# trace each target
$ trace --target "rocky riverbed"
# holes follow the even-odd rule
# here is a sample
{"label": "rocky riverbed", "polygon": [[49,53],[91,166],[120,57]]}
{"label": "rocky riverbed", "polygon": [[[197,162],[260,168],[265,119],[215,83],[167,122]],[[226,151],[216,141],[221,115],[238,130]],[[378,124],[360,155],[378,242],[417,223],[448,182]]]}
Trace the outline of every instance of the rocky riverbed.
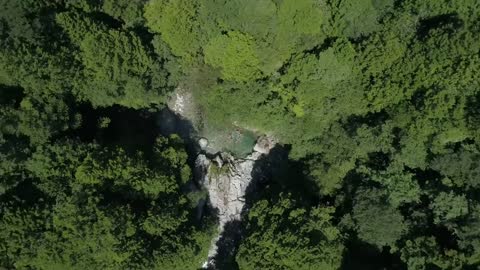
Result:
{"label": "rocky riverbed", "polygon": [[259,172],[254,172],[255,164],[263,155],[268,154],[271,149],[274,145],[273,141],[267,137],[261,137],[258,141],[252,153],[244,158],[236,158],[227,153],[219,153],[213,159],[209,159],[206,155],[201,154],[197,157],[196,164],[196,168],[201,171],[201,175],[197,180],[201,186],[205,187],[209,195],[209,206],[218,210],[218,236],[212,240],[212,245],[210,249],[208,258],[203,267],[206,268],[214,266],[218,248],[218,243],[226,225],[230,222],[239,221],[245,206],[245,198],[248,188],[252,182],[254,174]]}
{"label": "rocky riverbed", "polygon": [[[221,237],[226,225],[232,222],[240,221],[245,207],[245,198],[255,175],[262,174],[253,170],[260,170],[255,164],[259,159],[268,154],[275,145],[275,140],[271,137],[263,135],[257,138],[254,144],[250,145],[249,155],[238,157],[222,149],[229,148],[217,143],[220,141],[216,135],[215,138],[203,137],[194,139],[196,146],[195,148],[199,149],[195,162],[195,179],[197,186],[203,188],[208,191],[208,199],[207,204],[211,209],[215,209],[218,214],[218,235],[212,240],[212,244],[205,262],[202,268],[209,269],[215,269],[215,258],[217,254]],[[168,114],[175,114],[177,121],[184,124],[179,125],[173,121],[171,115],[166,119],[159,121],[170,125],[167,129],[175,130],[180,126],[182,131],[189,130],[184,128],[186,122],[190,123],[195,135],[198,136],[198,112],[192,96],[186,90],[179,88],[174,94],[168,103],[169,109]],[[234,145],[242,140],[229,142]],[[225,134],[229,131],[221,131]],[[167,118],[163,115],[159,117]],[[204,207],[203,203],[200,207]]]}

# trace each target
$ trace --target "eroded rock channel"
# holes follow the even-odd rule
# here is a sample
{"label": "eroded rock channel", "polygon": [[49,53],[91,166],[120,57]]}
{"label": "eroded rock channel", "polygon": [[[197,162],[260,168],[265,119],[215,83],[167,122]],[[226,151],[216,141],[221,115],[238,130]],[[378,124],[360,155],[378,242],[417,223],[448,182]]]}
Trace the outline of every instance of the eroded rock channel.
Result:
{"label": "eroded rock channel", "polygon": [[[218,257],[223,253],[228,253],[228,251],[220,251],[226,226],[235,222],[239,222],[245,209],[246,197],[255,175],[261,175],[261,168],[255,165],[261,158],[268,154],[275,145],[275,141],[272,137],[264,135],[257,137],[255,142],[250,148],[250,154],[240,157],[236,156],[225,150],[217,138],[211,139],[206,136],[200,136],[195,127],[196,116],[194,103],[190,94],[181,89],[177,89],[176,93],[169,102],[169,110],[164,111],[160,117],[164,131],[168,133],[180,133],[181,137],[188,138],[192,142],[195,154],[195,179],[197,187],[205,189],[208,193],[208,200],[199,206],[199,217],[205,203],[218,214],[218,228],[217,235],[212,241],[208,256],[202,266],[205,269],[218,269],[217,264]],[[228,142],[235,147],[235,143],[240,143],[245,140]],[[232,133],[238,133],[237,129]]]}
{"label": "eroded rock channel", "polygon": [[204,268],[215,267],[216,262],[215,258],[217,254],[220,241],[226,225],[231,222],[240,221],[245,205],[247,191],[252,182],[254,175],[255,164],[263,155],[268,154],[274,145],[272,140],[267,137],[262,137],[258,141],[252,153],[244,158],[236,158],[227,153],[219,153],[213,159],[209,159],[205,154],[201,154],[197,157],[196,164],[196,168],[201,171],[200,176],[197,180],[201,186],[205,187],[209,195],[209,205],[218,210],[218,236],[212,240],[212,245],[209,252],[208,258],[203,266]]}

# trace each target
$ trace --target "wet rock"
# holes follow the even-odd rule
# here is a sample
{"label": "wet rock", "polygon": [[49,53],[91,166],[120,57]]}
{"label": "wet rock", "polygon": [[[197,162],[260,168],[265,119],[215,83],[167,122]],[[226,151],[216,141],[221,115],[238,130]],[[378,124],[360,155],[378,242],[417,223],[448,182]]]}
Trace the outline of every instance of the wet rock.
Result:
{"label": "wet rock", "polygon": [[205,150],[209,143],[209,141],[205,138],[200,138],[198,141],[198,143],[199,147],[203,150]]}
{"label": "wet rock", "polygon": [[273,147],[275,146],[276,142],[272,137],[267,136],[263,136],[258,139],[256,144],[255,145],[253,150],[262,154],[268,154]]}
{"label": "wet rock", "polygon": [[208,172],[211,162],[205,155],[199,155],[195,161],[194,177],[200,186],[204,186],[204,182],[208,173]]}
{"label": "wet rock", "polygon": [[217,155],[214,159],[215,162],[219,168],[222,168],[224,163],[223,159],[222,159],[221,155]]}
{"label": "wet rock", "polygon": [[242,211],[245,205],[245,198],[247,190],[253,179],[252,173],[255,163],[265,154],[269,152],[274,145],[269,140],[268,144],[263,144],[262,152],[257,151],[242,159],[236,159],[231,155],[227,153],[221,153],[211,160],[204,155],[199,155],[196,162],[197,166],[202,166],[204,174],[199,180],[199,183],[205,187],[209,194],[209,202],[210,206],[217,209],[219,221],[218,236],[212,242],[212,246],[209,252],[208,259],[204,266],[205,268],[215,264],[213,259],[217,253],[218,248],[217,243],[226,225],[241,219]]}
{"label": "wet rock", "polygon": [[[244,147],[249,151],[242,151],[242,158],[236,158],[230,154],[225,152],[221,152],[213,157],[209,157],[233,144],[239,144],[245,137],[243,133],[251,129],[243,128],[241,133],[238,129],[235,133],[229,132],[224,132],[220,130],[216,134],[204,133],[199,134],[210,134],[208,135],[200,135],[208,138],[200,138],[196,141],[198,145],[204,152],[210,155],[199,154],[195,162],[194,177],[197,182],[197,186],[201,186],[208,191],[209,199],[206,203],[210,207],[217,209],[219,222],[218,231],[218,236],[212,240],[212,245],[209,251],[208,257],[203,267],[206,269],[215,268],[215,263],[214,258],[217,254],[218,246],[218,241],[225,229],[226,224],[239,223],[243,209],[245,205],[245,198],[247,190],[253,179],[253,174],[257,175],[262,172],[253,172],[256,163],[264,155],[268,154],[275,145],[275,141],[272,137],[266,136],[260,137],[257,141],[255,146],[252,145],[256,135],[252,129],[251,132],[252,140]],[[181,87],[177,87],[167,103],[168,107],[177,115],[182,119],[188,120],[196,131],[202,128],[201,114],[199,109],[195,102],[192,94],[188,90]],[[201,218],[205,201],[200,201],[198,207],[197,218]],[[243,157],[252,151],[247,157]]]}

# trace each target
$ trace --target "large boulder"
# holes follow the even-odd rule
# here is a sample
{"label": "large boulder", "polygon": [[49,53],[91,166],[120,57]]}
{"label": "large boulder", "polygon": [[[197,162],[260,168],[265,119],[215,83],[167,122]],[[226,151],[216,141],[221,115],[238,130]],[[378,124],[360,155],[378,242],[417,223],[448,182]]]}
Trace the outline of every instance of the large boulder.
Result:
{"label": "large boulder", "polygon": [[272,137],[266,136],[261,136],[257,141],[257,142],[254,147],[254,151],[263,154],[267,154],[269,153],[271,149],[273,149],[276,143],[276,142]]}
{"label": "large boulder", "polygon": [[199,147],[203,150],[205,150],[209,143],[209,141],[205,138],[200,138],[198,141],[198,143]]}

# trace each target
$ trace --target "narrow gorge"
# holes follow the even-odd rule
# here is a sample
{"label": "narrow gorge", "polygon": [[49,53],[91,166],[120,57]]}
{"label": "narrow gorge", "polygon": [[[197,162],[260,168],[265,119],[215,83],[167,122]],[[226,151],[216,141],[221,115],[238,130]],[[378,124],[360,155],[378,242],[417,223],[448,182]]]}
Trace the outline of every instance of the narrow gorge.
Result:
{"label": "narrow gorge", "polygon": [[[207,137],[208,131],[199,132],[197,124],[200,120],[192,95],[183,89],[178,88],[168,103],[168,109],[161,113],[158,121],[161,125],[161,133],[177,133],[186,140],[190,141],[191,153],[195,156],[194,181],[194,189],[205,190],[208,194],[207,202],[203,200],[199,202],[197,216],[201,217],[205,207],[217,213],[218,223],[217,235],[212,241],[208,256],[201,268],[208,269],[216,269],[216,261],[220,255],[219,251],[222,242],[226,236],[224,234],[226,225],[241,221],[242,215],[246,210],[246,197],[252,190],[255,176],[263,175],[262,168],[256,166],[257,162],[266,156],[276,146],[276,141],[272,136],[260,135],[254,138],[241,138],[254,136],[252,131],[236,128],[230,131],[220,131],[221,135],[213,137]],[[243,146],[242,153],[232,153],[234,148],[246,141],[251,143]],[[238,230],[235,234],[242,233]]]}

